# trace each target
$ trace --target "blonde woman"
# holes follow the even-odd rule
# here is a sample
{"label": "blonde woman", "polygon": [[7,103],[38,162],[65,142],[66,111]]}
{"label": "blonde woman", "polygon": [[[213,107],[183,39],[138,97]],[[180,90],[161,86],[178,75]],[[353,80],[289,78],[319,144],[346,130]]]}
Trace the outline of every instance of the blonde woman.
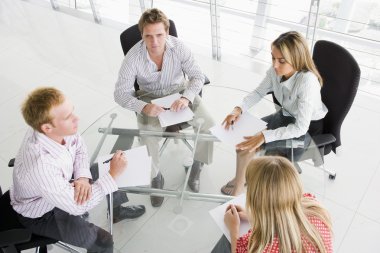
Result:
{"label": "blonde woman", "polygon": [[274,114],[268,116],[262,119],[268,122],[267,129],[252,136],[244,137],[247,139],[236,146],[237,153],[236,174],[234,178],[221,188],[222,193],[229,195],[237,195],[244,191],[244,176],[246,167],[257,149],[263,144],[272,143],[276,141],[303,136],[308,132],[312,136],[323,132],[323,119],[328,110],[321,100],[320,90],[322,85],[322,80],[316,68],[311,56],[306,40],[298,32],[290,31],[279,36],[271,45],[272,65],[266,74],[265,78],[255,90],[244,98],[241,106],[236,106],[223,122],[224,126],[228,130],[233,124],[239,120],[240,115],[256,104],[269,92],[273,92],[283,109]]}
{"label": "blonde woman", "polygon": [[[230,232],[231,245],[224,236],[214,248],[213,252],[219,252],[254,253],[258,252],[283,253],[309,253],[313,252],[332,253],[332,237],[330,217],[325,209],[309,194],[304,194],[298,174],[292,163],[285,158],[277,156],[266,156],[252,160],[247,168],[245,176],[247,184],[246,209],[233,205],[229,206],[225,214],[224,220]],[[241,219],[248,219],[252,228],[248,233],[240,238],[238,233]]]}

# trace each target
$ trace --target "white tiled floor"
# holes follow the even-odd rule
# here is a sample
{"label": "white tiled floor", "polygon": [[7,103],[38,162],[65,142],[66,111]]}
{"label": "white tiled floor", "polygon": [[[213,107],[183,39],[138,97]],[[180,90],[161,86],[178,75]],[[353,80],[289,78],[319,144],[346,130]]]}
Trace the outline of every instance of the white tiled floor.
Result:
{"label": "white tiled floor", "polygon": [[[23,1],[1,0],[0,5],[0,162],[1,169],[0,180],[1,188],[9,188],[11,181],[11,169],[6,167],[7,160],[15,155],[24,133],[26,126],[20,114],[20,104],[27,93],[36,86],[51,85],[63,90],[76,106],[76,112],[81,118],[81,132],[101,114],[115,106],[112,93],[117,74],[122,58],[122,53],[119,42],[120,30],[102,26]],[[353,106],[344,123],[342,131],[343,152],[341,156],[329,155],[326,159],[326,166],[337,169],[338,175],[335,181],[330,181],[321,175],[306,171],[301,175],[306,189],[315,192],[331,213],[334,224],[334,247],[336,252],[377,252],[380,233],[380,203],[378,195],[380,188],[380,147],[378,143],[380,139],[380,99],[359,91]],[[148,213],[136,220],[115,225],[115,246],[122,252],[209,252],[221,234],[208,214],[208,210],[217,204],[193,201],[185,201],[185,211],[178,216],[172,211],[177,202],[173,199],[167,199],[161,209],[151,209],[148,197],[130,194],[131,202],[146,204]],[[258,75],[240,68],[216,62],[195,52],[199,63],[214,85],[251,90],[250,84],[260,79]],[[217,192],[223,182],[233,174],[234,159],[233,153],[227,150],[217,149],[217,152],[224,152],[210,167],[202,172],[202,191]],[[212,112],[219,120],[225,112],[215,105],[225,99],[229,103],[234,104],[234,99],[239,99],[239,92],[223,92],[212,96],[204,95]],[[102,226],[106,226],[104,204],[91,213],[91,220]],[[183,177],[184,173],[181,171],[169,176],[174,180]],[[60,252],[60,249],[54,248],[54,252]]]}

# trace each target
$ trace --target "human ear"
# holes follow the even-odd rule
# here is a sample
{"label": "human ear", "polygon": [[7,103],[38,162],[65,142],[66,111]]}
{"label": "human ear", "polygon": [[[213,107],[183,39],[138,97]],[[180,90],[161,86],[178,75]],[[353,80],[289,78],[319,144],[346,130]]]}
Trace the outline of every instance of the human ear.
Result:
{"label": "human ear", "polygon": [[41,131],[45,134],[50,133],[52,129],[52,125],[49,123],[46,123],[42,124],[40,128],[41,128]]}

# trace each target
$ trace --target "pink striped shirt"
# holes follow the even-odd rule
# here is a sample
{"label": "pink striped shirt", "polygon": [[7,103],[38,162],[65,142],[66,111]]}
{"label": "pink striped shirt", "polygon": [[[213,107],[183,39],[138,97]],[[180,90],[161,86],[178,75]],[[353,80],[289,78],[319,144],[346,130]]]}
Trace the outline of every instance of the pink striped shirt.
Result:
{"label": "pink striped shirt", "polygon": [[16,157],[15,166],[13,174],[13,184],[10,190],[11,203],[15,211],[26,217],[35,218],[40,217],[49,211],[56,207],[73,215],[80,215],[94,207],[107,195],[117,190],[117,186],[110,174],[107,174],[97,180],[92,186],[92,195],[91,199],[82,205],[78,205],[74,199],[74,188],[69,182],[73,174],[75,179],[83,177],[92,179],[89,167],[89,161],[87,153],[87,149],[82,139],[78,134],[65,137],[65,144],[63,145],[56,142],[45,135],[31,129],[29,129],[26,134],[20,149]]}

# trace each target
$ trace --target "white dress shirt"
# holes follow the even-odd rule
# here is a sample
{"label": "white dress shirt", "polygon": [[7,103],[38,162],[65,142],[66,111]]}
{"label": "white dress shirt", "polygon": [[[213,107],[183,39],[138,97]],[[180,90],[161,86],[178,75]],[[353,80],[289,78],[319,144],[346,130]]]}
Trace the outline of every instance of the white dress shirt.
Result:
{"label": "white dress shirt", "polygon": [[275,97],[280,103],[284,109],[284,116],[291,116],[295,118],[295,123],[287,126],[271,130],[264,130],[263,133],[266,143],[278,140],[300,137],[305,134],[308,130],[311,120],[319,120],[325,117],[328,110],[322,101],[320,91],[321,87],[315,74],[309,71],[307,72],[297,72],[291,76],[288,80],[281,82],[281,76],[277,76],[273,66],[267,71],[266,76],[257,88],[243,99],[241,106],[243,113],[260,101],[268,92],[274,92]]}
{"label": "white dress shirt", "polygon": [[164,53],[161,71],[157,69],[157,65],[151,60],[145,44],[143,40],[139,42],[130,49],[124,58],[115,87],[114,96],[115,101],[123,107],[140,113],[147,103],[137,99],[134,95],[134,83],[137,78],[140,90],[146,91],[157,96],[165,96],[182,87],[185,87],[185,82],[184,73],[188,76],[189,82],[183,94],[190,102],[193,102],[194,98],[201,91],[205,78],[199,67],[196,63],[190,49],[185,46],[182,42],[175,37],[169,35],[166,41],[166,47]]}
{"label": "white dress shirt", "polygon": [[82,139],[78,134],[64,138],[66,144],[62,145],[51,139],[45,135],[29,128],[25,136],[21,147],[16,157],[13,175],[13,184],[10,190],[11,203],[15,211],[25,217],[34,218],[40,217],[49,211],[56,207],[73,215],[80,215],[97,205],[105,196],[117,190],[117,185],[109,173],[98,179],[92,186],[92,195],[90,199],[82,205],[77,204],[74,199],[74,188],[69,182],[73,174],[75,179],[82,177],[92,179],[89,167],[89,162],[86,147]]}

